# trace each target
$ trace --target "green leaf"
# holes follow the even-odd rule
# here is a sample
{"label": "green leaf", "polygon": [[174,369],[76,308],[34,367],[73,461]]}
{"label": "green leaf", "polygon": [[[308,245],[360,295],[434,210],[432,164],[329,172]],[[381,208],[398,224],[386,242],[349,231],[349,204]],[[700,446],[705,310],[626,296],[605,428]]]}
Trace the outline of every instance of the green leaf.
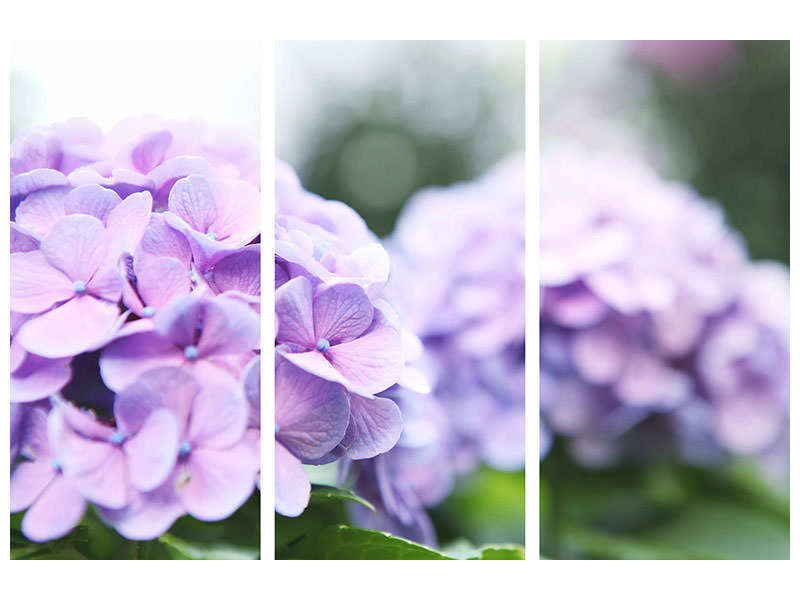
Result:
{"label": "green leaf", "polygon": [[10,556],[11,560],[24,559],[87,559],[74,545],[84,543],[88,540],[88,530],[86,526],[78,526],[62,538],[44,543],[34,543],[29,540],[19,531],[11,528],[10,535]]}
{"label": "green leaf", "polygon": [[72,547],[71,548],[67,547],[53,552],[40,552],[24,557],[31,560],[85,560],[88,558],[80,553],[76,548]]}
{"label": "green leaf", "polygon": [[689,552],[676,550],[656,544],[639,541],[617,534],[613,535],[598,531],[578,529],[568,530],[565,536],[565,555],[558,558],[584,558],[634,560],[638,559],[649,560],[688,559],[712,559],[717,557],[697,552]]}
{"label": "green leaf", "polygon": [[407,560],[452,560],[452,559],[432,549],[385,533],[369,530],[354,528],[343,525],[336,525],[308,534],[276,551],[276,559],[313,559],[328,560],[332,559]]}
{"label": "green leaf", "polygon": [[[307,534],[276,551],[276,559],[313,559],[326,560],[335,559],[356,560],[360,559],[375,560],[456,560],[454,556],[427,547],[386,533],[340,525],[327,527]],[[486,546],[477,550],[470,547],[468,542],[462,541],[450,548],[454,554],[460,554],[459,558],[466,558],[472,560],[524,560],[524,548],[514,544]]]}
{"label": "green leaf", "polygon": [[325,485],[313,485],[311,492],[311,501],[328,500],[346,500],[355,502],[364,506],[374,512],[376,511],[375,507],[367,500],[355,494],[353,491]]}
{"label": "green leaf", "polygon": [[[170,556],[166,556],[163,558],[214,560],[218,559],[241,560],[259,559],[260,553],[257,548],[237,546],[222,542],[207,543],[186,541],[168,533],[159,537],[158,541]],[[144,558],[161,558],[157,556],[148,556]]]}
{"label": "green leaf", "polygon": [[637,537],[640,541],[665,547],[684,553],[703,553],[722,559],[789,559],[789,529],[781,519],[753,508],[722,501],[701,501],[691,506],[676,519]]}
{"label": "green leaf", "polygon": [[479,558],[474,558],[470,560],[525,560],[525,554],[524,547],[514,544],[507,544],[505,545],[487,546],[482,548]]}

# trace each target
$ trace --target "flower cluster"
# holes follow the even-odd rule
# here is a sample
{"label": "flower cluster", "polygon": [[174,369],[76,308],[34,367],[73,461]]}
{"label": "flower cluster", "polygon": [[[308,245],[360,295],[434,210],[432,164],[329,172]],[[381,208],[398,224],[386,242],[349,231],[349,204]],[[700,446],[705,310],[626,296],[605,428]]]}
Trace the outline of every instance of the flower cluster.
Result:
{"label": "flower cluster", "polygon": [[162,121],[152,116],[123,121],[106,135],[90,121],[77,119],[31,130],[17,139],[11,146],[11,512],[28,509],[22,521],[22,533],[35,542],[61,537],[79,522],[90,501],[100,516],[126,537],[145,540],[162,534],[184,513],[206,521],[227,518],[252,494],[259,474],[259,441],[260,205],[258,148],[246,138],[196,122]]}
{"label": "flower cluster", "polygon": [[742,239],[727,227],[720,207],[702,199],[688,186],[665,182],[645,165],[632,159],[606,156],[592,157],[567,147],[546,154],[541,167],[540,276],[541,292],[540,389],[545,454],[550,432],[566,437],[573,456],[585,465],[604,466],[625,458],[646,458],[654,453],[679,452],[685,460],[704,461],[729,453],[756,455],[785,452],[788,435],[788,269],[777,262],[749,262]]}
{"label": "flower cluster", "polygon": [[387,252],[354,211],[342,203],[325,200],[303,189],[297,176],[286,164],[276,164],[275,297],[275,425],[276,511],[287,516],[298,516],[309,502],[310,482],[302,464],[327,464],[340,458],[365,459],[390,450],[400,436],[402,421],[399,409],[392,400],[376,395],[397,383],[404,373],[405,353],[398,318],[382,294],[389,277],[389,258]]}
{"label": "flower cluster", "polygon": [[[481,462],[506,471],[524,468],[524,166],[521,156],[504,161],[478,180],[445,188],[425,189],[412,198],[402,213],[390,243],[394,268],[390,289],[406,324],[424,343],[413,365],[427,377],[416,377],[417,386],[396,387],[389,393],[400,405],[405,427],[397,447],[383,456],[352,465],[357,491],[380,508],[376,514],[352,506],[355,518],[362,524],[433,545],[437,538],[424,509],[440,502],[450,493],[457,475],[471,472]],[[425,390],[425,380],[433,383]]]}

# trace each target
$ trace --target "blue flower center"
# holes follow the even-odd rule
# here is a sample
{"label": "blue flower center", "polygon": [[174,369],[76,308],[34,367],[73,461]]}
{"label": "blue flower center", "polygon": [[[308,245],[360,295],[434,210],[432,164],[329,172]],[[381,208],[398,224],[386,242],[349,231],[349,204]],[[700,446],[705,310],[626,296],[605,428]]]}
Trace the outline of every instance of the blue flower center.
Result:
{"label": "blue flower center", "polygon": [[275,432],[273,432],[277,435],[279,433],[280,429],[281,428],[277,425],[279,424],[275,424]]}
{"label": "blue flower center", "polygon": [[145,317],[151,317],[155,314],[155,310],[152,306],[147,306],[142,309],[142,315]]}
{"label": "blue flower center", "polygon": [[330,349],[330,343],[327,339],[323,338],[321,338],[317,341],[316,345],[316,349],[321,352],[325,352]]}
{"label": "blue flower center", "polygon": [[210,231],[206,233],[206,235],[207,237],[213,240],[217,240],[219,239],[217,234],[215,232],[211,231]]}
{"label": "blue flower center", "polygon": [[198,349],[195,345],[185,346],[184,353],[185,357],[189,360],[196,360],[199,355]]}
{"label": "blue flower center", "polygon": [[62,466],[60,462],[56,458],[52,463],[53,469],[59,472],[63,471],[62,470]]}
{"label": "blue flower center", "polygon": [[183,441],[179,447],[179,457],[184,458],[188,457],[192,450],[191,443],[187,441]]}
{"label": "blue flower center", "polygon": [[73,284],[73,288],[75,293],[78,294],[82,294],[86,292],[86,286],[85,282],[81,281],[75,281]]}
{"label": "blue flower center", "polygon": [[118,431],[114,431],[110,436],[108,440],[112,445],[118,446],[122,444],[125,440],[125,435]]}

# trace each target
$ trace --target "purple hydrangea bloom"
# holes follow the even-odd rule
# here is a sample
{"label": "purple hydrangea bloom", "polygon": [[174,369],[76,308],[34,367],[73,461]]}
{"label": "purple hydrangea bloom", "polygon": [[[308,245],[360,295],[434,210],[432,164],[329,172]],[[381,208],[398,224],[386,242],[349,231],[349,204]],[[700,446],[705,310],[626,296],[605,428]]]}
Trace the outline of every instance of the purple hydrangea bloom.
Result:
{"label": "purple hydrangea bloom", "polygon": [[741,238],[725,226],[722,211],[686,186],[664,182],[648,167],[630,158],[589,156],[564,147],[545,155],[541,170],[541,295],[540,340],[542,421],[548,430],[568,439],[574,457],[584,464],[601,466],[635,455],[638,459],[676,447],[690,460],[708,460],[723,451],[753,455],[782,446],[788,426],[788,269],[775,263],[749,263]]}
{"label": "purple hydrangea bloom", "polygon": [[258,461],[249,447],[245,435],[248,419],[248,405],[237,382],[226,375],[205,373],[195,377],[181,369],[167,367],[153,371],[119,394],[116,405],[126,412],[127,428],[141,427],[140,432],[158,427],[164,432],[149,445],[141,444],[134,450],[143,453],[139,460],[151,463],[147,481],[138,482],[131,476],[135,473],[129,470],[127,489],[132,496],[120,507],[103,504],[102,515],[126,536],[140,539],[163,533],[177,516],[186,513],[203,520],[220,520],[232,514],[250,495],[254,486]]}
{"label": "purple hydrangea bloom", "polygon": [[159,535],[184,513],[209,521],[227,517],[248,498],[258,478],[259,421],[252,391],[258,383],[259,317],[259,149],[244,137],[198,122],[165,121],[150,116],[126,120],[106,134],[88,120],[78,119],[30,130],[15,140],[11,149],[12,469],[13,511],[28,508],[22,531],[37,542],[60,537],[76,524],[89,501],[124,535],[141,540]]}
{"label": "purple hydrangea bloom", "polygon": [[396,448],[374,460],[351,463],[350,472],[356,479],[355,489],[379,507],[376,515],[352,506],[353,518],[361,525],[380,528],[433,546],[437,538],[424,508],[440,503],[450,492],[458,474],[470,473],[481,461],[499,469],[514,470],[524,467],[524,171],[522,158],[513,158],[499,165],[478,180],[441,189],[425,189],[412,198],[401,215],[390,243],[394,269],[389,291],[410,330],[423,342],[412,365],[433,385],[416,389],[397,386],[388,394],[397,401],[403,415],[404,429]]}
{"label": "purple hydrangea bloom", "polygon": [[309,502],[310,484],[302,464],[323,464],[344,457],[363,460],[387,451],[398,441],[402,427],[400,411],[391,399],[376,396],[402,379],[406,359],[400,327],[394,312],[382,296],[389,277],[389,256],[355,212],[342,203],[325,200],[304,190],[292,169],[279,162],[276,168],[276,298],[275,302],[276,344],[276,511],[287,516],[298,516]]}
{"label": "purple hydrangea bloom", "polygon": [[72,481],[63,474],[60,463],[50,447],[46,411],[38,406],[29,413],[20,439],[20,453],[24,458],[11,472],[10,490],[11,494],[10,509],[12,513],[28,509],[22,521],[22,531],[31,541],[41,542],[60,537],[68,532],[81,520],[88,502],[78,491]]}

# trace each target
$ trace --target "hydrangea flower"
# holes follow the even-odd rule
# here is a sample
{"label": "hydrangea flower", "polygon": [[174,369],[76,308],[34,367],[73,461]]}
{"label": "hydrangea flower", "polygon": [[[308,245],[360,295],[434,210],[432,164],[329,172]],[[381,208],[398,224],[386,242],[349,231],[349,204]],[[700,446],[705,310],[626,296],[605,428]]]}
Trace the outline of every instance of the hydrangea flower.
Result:
{"label": "hydrangea flower", "polygon": [[436,534],[425,510],[447,497],[458,475],[469,473],[482,462],[499,469],[514,470],[524,467],[524,168],[521,156],[504,161],[478,180],[445,188],[424,189],[411,198],[400,217],[390,243],[394,270],[389,289],[408,327],[423,342],[413,363],[432,385],[414,390],[397,386],[388,393],[400,406],[405,427],[396,448],[370,461],[353,461],[349,466],[356,490],[379,508],[376,514],[350,506],[355,521],[364,526],[378,528],[434,546]]}
{"label": "hydrangea flower", "polygon": [[388,451],[398,441],[402,427],[401,413],[394,401],[377,395],[396,384],[403,375],[406,359],[398,319],[382,293],[390,275],[388,254],[354,211],[342,203],[325,200],[305,190],[289,166],[279,162],[276,168],[275,316],[276,328],[276,511],[287,516],[298,516],[309,502],[310,483],[302,465],[330,463],[342,457],[366,459]]}
{"label": "hydrangea flower", "polygon": [[259,421],[252,394],[257,382],[260,314],[258,148],[244,137],[200,122],[165,121],[149,116],[125,120],[106,134],[88,120],[76,119],[27,131],[11,144],[12,511],[25,510],[22,532],[36,542],[60,537],[79,522],[89,501],[123,536],[146,540],[161,534],[183,513],[205,520],[225,519],[251,495],[258,476]]}
{"label": "hydrangea flower", "polygon": [[629,158],[586,155],[568,147],[546,153],[541,169],[540,274],[541,294],[540,339],[542,420],[547,429],[567,439],[574,456],[583,464],[601,466],[629,457],[641,458],[677,447],[688,460],[709,460],[724,451],[755,455],[783,445],[788,423],[788,270],[772,262],[749,263],[742,238],[726,227],[721,210],[686,186],[663,181],[644,164]]}

